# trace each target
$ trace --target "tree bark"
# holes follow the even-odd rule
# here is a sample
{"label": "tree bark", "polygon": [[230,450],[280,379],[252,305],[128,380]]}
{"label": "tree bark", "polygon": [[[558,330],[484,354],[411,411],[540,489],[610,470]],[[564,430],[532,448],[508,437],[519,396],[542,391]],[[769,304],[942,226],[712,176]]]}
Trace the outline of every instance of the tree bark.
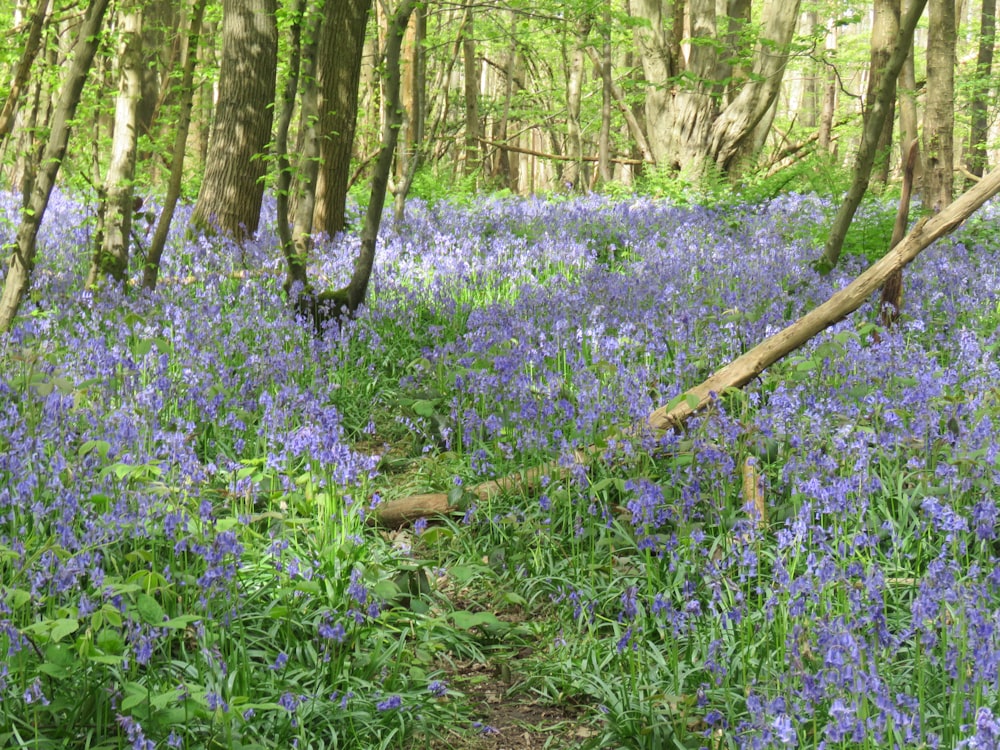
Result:
{"label": "tree bark", "polygon": [[[891,55],[894,43],[899,34],[900,14],[900,0],[876,0],[874,7],[874,17],[872,29],[868,83],[866,92],[865,109],[866,117],[871,110],[885,74],[885,69]],[[883,125],[878,137],[871,181],[884,186],[889,180],[890,160],[894,126],[894,110],[895,96],[888,101]]]}
{"label": "tree bark", "polygon": [[320,163],[316,182],[313,226],[316,231],[332,236],[344,230],[346,201],[356,126],[359,83],[366,28],[373,0],[341,0],[337,2],[326,2],[317,56],[317,72],[319,92],[319,113],[317,127],[319,138]]}
{"label": "tree bark", "polygon": [[132,219],[135,212],[133,182],[135,174],[138,137],[138,104],[142,94],[142,10],[140,5],[134,2],[121,8],[120,32],[122,45],[118,61],[120,83],[116,105],[111,157],[104,185],[102,204],[99,209],[102,229],[99,245],[95,247],[86,283],[87,287],[96,285],[103,276],[108,276],[121,284],[127,276]]}
{"label": "tree bark", "polygon": [[[827,65],[827,73],[819,124],[818,139],[819,148],[826,153],[831,153],[833,146],[832,134],[837,102],[838,88],[837,73],[832,60]],[[825,54],[828,59],[835,60],[837,51],[837,26],[832,22],[825,37]]]}
{"label": "tree bark", "polygon": [[[991,80],[996,27],[996,0],[982,0],[981,20],[975,77],[973,84],[973,95],[970,107],[970,132],[967,153],[967,168],[970,173],[981,178],[987,165],[986,144],[989,130],[988,107],[994,101],[991,92]],[[968,188],[975,181],[969,180],[966,184]]]}
{"label": "tree bark", "polygon": [[865,120],[861,141],[856,156],[852,183],[834,220],[819,264],[821,270],[828,271],[834,267],[838,261],[846,234],[868,185],[870,175],[877,151],[878,141],[888,112],[889,102],[894,99],[896,81],[910,47],[916,25],[922,13],[926,0],[915,0],[901,23],[899,36],[886,66],[882,84]]}
{"label": "tree bark", "polygon": [[194,77],[206,0],[193,0],[186,45],[182,56],[181,95],[180,110],[174,138],[170,174],[167,191],[143,270],[142,287],[153,291],[157,283],[160,264],[170,226],[182,188],[184,160],[192,115],[194,91]]}
{"label": "tree bark", "polygon": [[271,135],[276,80],[277,48],[276,0],[225,0],[223,6],[223,48],[219,82],[219,92],[204,178],[191,221],[193,226],[202,229],[217,228],[239,240],[254,235],[258,227],[263,196],[267,148]]}
{"label": "tree bark", "polygon": [[37,233],[45,212],[57,174],[65,155],[70,129],[99,41],[99,33],[109,0],[92,0],[79,30],[65,79],[53,115],[48,139],[26,210],[22,216],[15,242],[5,248],[11,256],[0,302],[0,333],[9,331],[29,285],[37,248]]}
{"label": "tree bark", "polygon": [[[905,161],[909,156],[911,143],[919,142],[917,106],[917,85],[915,75],[914,46],[911,40],[909,52],[905,60],[898,79],[899,93],[899,113],[901,149],[900,153],[901,161]],[[915,182],[919,183],[922,177],[923,171],[922,159],[918,151],[914,168],[914,176]],[[902,7],[903,14],[908,14],[910,5],[917,0],[903,0]]]}
{"label": "tree bark", "polygon": [[389,23],[384,63],[385,81],[384,95],[385,101],[382,130],[382,141],[373,176],[370,196],[361,237],[361,248],[349,284],[341,289],[325,291],[318,295],[302,294],[297,302],[300,313],[312,317],[318,333],[322,332],[325,323],[330,320],[340,320],[343,315],[352,316],[365,301],[375,258],[377,239],[402,118],[400,94],[400,57],[402,41],[410,15],[417,0],[401,0]]}
{"label": "tree bark", "polygon": [[956,33],[954,0],[929,0],[929,20],[927,62],[927,89],[923,131],[924,145],[924,169],[923,190],[925,207],[937,211],[948,205],[953,195],[954,177],[954,78]]}
{"label": "tree bark", "polygon": [[571,189],[580,190],[584,188],[586,183],[583,166],[583,144],[580,118],[584,75],[585,50],[593,19],[586,13],[576,22],[569,57],[569,71],[567,83],[567,154],[570,158],[563,173],[563,180]]}
{"label": "tree bark", "polygon": [[476,62],[473,9],[471,1],[466,4],[462,28],[462,47],[464,79],[465,125],[465,154],[464,171],[466,175],[474,174],[478,168],[478,148],[481,135],[479,127],[478,94],[479,85],[478,66]]}

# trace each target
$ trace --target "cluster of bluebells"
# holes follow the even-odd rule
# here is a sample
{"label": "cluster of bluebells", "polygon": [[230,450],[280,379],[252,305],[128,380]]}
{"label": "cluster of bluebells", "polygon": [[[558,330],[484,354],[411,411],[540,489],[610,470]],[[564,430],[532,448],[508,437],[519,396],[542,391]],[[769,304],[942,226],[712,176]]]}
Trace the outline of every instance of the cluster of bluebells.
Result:
{"label": "cluster of bluebells", "polygon": [[[801,228],[824,218],[829,207],[810,195],[721,210],[592,197],[561,203],[485,199],[472,210],[412,204],[405,232],[386,222],[368,306],[357,319],[318,338],[285,311],[276,242],[268,229],[238,248],[220,241],[172,239],[157,293],[81,292],[90,223],[85,208],[57,194],[45,222],[33,296],[14,330],[0,342],[0,546],[4,549],[0,639],[11,658],[32,646],[20,630],[57,611],[103,630],[108,654],[121,652],[123,667],[156,673],[156,660],[187,650],[192,636],[208,673],[226,669],[214,648],[274,575],[295,591],[295,609],[309,612],[320,665],[331,670],[357,629],[383,614],[358,565],[334,570],[279,524],[261,542],[253,518],[295,498],[323,523],[359,523],[368,501],[359,502],[379,460],[352,448],[350,437],[371,432],[371,414],[358,414],[355,374],[373,373],[388,356],[403,388],[443,390],[444,447],[465,450],[477,475],[492,475],[544,455],[575,467],[572,454],[648,413],[843,286],[863,264],[851,257],[826,278],[809,267],[818,250]],[[720,398],[708,416],[692,421],[689,438],[638,436],[615,447],[620,457],[652,452],[691,460],[662,460],[655,476],[628,479],[618,500],[650,572],[648,579],[623,576],[609,592],[567,585],[552,597],[576,629],[609,631],[614,658],[643,664],[649,649],[671,649],[677,663],[697,665],[676,692],[698,692],[705,725],[731,732],[743,747],[778,747],[857,742],[990,747],[998,723],[984,705],[997,698],[1000,660],[996,534],[1000,436],[995,387],[1000,378],[997,250],[970,233],[926,251],[907,271],[907,309],[899,327],[874,341],[856,323],[877,318],[870,306],[811,342],[788,367],[748,388],[749,423]],[[589,525],[614,525],[606,499],[587,492],[581,468],[569,489],[573,520],[565,525],[553,485],[536,505],[545,529],[582,540]],[[780,460],[762,466],[765,495],[784,512],[765,529],[740,511],[740,455],[770,441],[780,445]],[[300,667],[292,644],[278,644],[256,665],[274,694],[251,697],[277,704],[297,721],[306,699],[292,686],[272,687]],[[159,627],[123,579],[129,576],[186,604],[191,628]],[[348,279],[359,240],[346,236],[319,243],[315,276],[335,285]],[[960,685],[972,698],[947,715],[948,731],[905,676],[917,660],[942,695]],[[39,710],[51,699],[36,679],[14,679],[5,663],[0,674],[5,697]],[[760,656],[731,657],[752,646],[753,633],[767,633],[783,657],[751,671]],[[146,747],[153,729],[121,713],[118,729],[133,746]],[[400,690],[365,697],[378,712],[410,715]],[[342,602],[311,600],[311,583],[342,576]],[[231,696],[213,686],[202,698],[209,710],[228,715]],[[339,683],[330,703],[345,706],[356,693]],[[746,705],[732,716],[726,699],[736,685]],[[20,203],[4,195],[0,209],[13,220]],[[120,690],[109,670],[100,673],[110,696]],[[36,604],[14,608],[15,588]],[[431,682],[430,696],[442,699],[448,686]]]}

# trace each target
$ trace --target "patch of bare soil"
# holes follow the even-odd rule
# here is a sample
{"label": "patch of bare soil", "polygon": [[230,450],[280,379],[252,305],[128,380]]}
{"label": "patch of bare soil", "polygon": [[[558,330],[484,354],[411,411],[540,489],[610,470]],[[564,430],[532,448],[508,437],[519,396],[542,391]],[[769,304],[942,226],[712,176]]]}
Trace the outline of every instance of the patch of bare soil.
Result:
{"label": "patch of bare soil", "polygon": [[595,731],[585,723],[584,712],[576,705],[554,705],[519,694],[510,694],[516,679],[512,677],[512,669],[516,670],[517,655],[511,654],[510,664],[476,663],[472,662],[456,664],[451,679],[453,686],[464,693],[476,711],[478,735],[471,738],[465,737],[459,743],[438,744],[436,748],[460,748],[464,750],[556,750],[562,748],[576,748],[595,735]]}

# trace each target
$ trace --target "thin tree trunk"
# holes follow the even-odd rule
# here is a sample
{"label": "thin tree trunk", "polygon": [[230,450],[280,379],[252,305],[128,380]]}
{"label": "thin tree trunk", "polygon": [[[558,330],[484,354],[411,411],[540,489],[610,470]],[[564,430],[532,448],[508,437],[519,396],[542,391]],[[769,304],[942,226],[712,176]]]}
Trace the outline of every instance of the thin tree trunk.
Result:
{"label": "thin tree trunk", "polygon": [[606,183],[611,181],[612,175],[610,160],[610,139],[613,93],[612,87],[611,6],[609,1],[604,8],[603,25],[601,30],[602,42],[600,66],[594,65],[601,71],[602,87],[601,122],[599,138],[599,151],[598,172],[601,182]]}
{"label": "thin tree trunk", "polygon": [[12,84],[2,111],[0,115],[0,144],[8,136],[12,129],[20,97],[23,89],[29,78],[31,68],[40,47],[43,27],[48,7],[48,0],[39,0],[30,22],[27,41],[17,66]]}
{"label": "thin tree trunk", "polygon": [[569,62],[569,73],[567,85],[567,154],[570,158],[562,177],[570,188],[578,190],[585,188],[585,177],[583,171],[583,145],[580,118],[584,72],[585,49],[592,22],[590,15],[585,15],[577,22]]}
{"label": "thin tree trunk", "polygon": [[102,204],[99,209],[102,229],[101,240],[95,247],[86,283],[87,287],[96,285],[103,276],[108,276],[118,282],[123,282],[127,276],[132,219],[135,212],[133,182],[135,173],[138,136],[138,105],[142,91],[142,10],[140,5],[134,3],[121,9],[120,33],[122,40],[122,48],[118,61],[120,82],[116,105],[111,157],[104,186]]}
{"label": "thin tree trunk", "polygon": [[[982,177],[987,164],[986,144],[989,130],[988,107],[993,101],[991,94],[991,81],[996,25],[996,0],[982,0],[980,33],[972,101],[970,107],[970,132],[967,153],[967,170],[977,177]],[[969,179],[965,186],[970,187],[974,181]]]}
{"label": "thin tree trunk", "polygon": [[[909,52],[900,72],[898,83],[899,87],[899,114],[901,148],[900,155],[903,162],[907,160],[911,144],[919,141],[918,128],[917,101],[917,87],[915,75],[914,46],[911,40]],[[915,182],[919,183],[923,172],[922,159],[918,150],[914,169],[914,176]],[[916,0],[903,0],[902,9],[904,14],[909,13],[910,5]]]}
{"label": "thin tree trunk", "polygon": [[[885,74],[885,67],[891,55],[894,42],[899,34],[900,12],[900,0],[876,0],[874,7],[874,19],[872,29],[868,84],[866,93],[865,110],[866,116],[870,111]],[[895,96],[889,101],[882,128],[877,141],[876,152],[871,181],[883,185],[888,183],[893,136]]]}
{"label": "thin tree trunk", "polygon": [[876,155],[879,137],[889,108],[889,103],[895,96],[896,81],[912,42],[914,30],[927,0],[915,0],[900,26],[900,33],[886,66],[882,84],[865,120],[861,141],[856,157],[852,184],[834,220],[819,264],[821,270],[830,270],[836,265],[849,227],[868,185],[869,178]]}
{"label": "thin tree trunk", "polygon": [[[833,143],[832,134],[835,115],[838,91],[837,73],[834,65],[831,61],[828,66],[820,117],[818,141],[819,148],[826,153],[832,152]],[[837,26],[832,22],[825,38],[825,57],[835,59],[837,51]]]}
{"label": "thin tree trunk", "polygon": [[296,253],[289,217],[289,194],[291,190],[292,174],[288,156],[288,134],[294,111],[298,90],[302,45],[302,31],[305,0],[294,0],[289,10],[292,18],[290,29],[288,71],[281,99],[281,110],[278,118],[274,149],[278,171],[276,191],[276,225],[282,251],[286,261],[287,276],[284,286],[286,292],[290,292],[296,283],[305,291],[308,284],[306,273],[306,258]]}
{"label": "thin tree trunk", "polygon": [[[615,83],[611,75],[610,65],[607,67],[607,75],[604,79],[604,84],[609,87],[613,98],[622,114],[631,137],[634,141],[642,156],[642,160],[647,163],[656,164],[655,160],[642,127],[629,104],[622,88]],[[588,53],[595,66],[599,66],[602,71],[602,77],[605,77],[605,68],[597,51],[592,48],[588,48]]]}
{"label": "thin tree trunk", "polygon": [[475,48],[473,11],[471,1],[466,6],[462,29],[462,47],[464,74],[465,128],[465,160],[464,171],[466,175],[475,173],[478,166],[478,152],[480,133],[479,127],[478,90],[479,84]]}
{"label": "thin tree trunk", "polygon": [[317,129],[319,106],[319,89],[317,79],[316,54],[325,19],[324,8],[314,1],[310,5],[305,45],[303,49],[301,110],[300,115],[298,186],[295,196],[293,229],[292,233],[295,255],[300,259],[303,266],[311,251],[320,155],[319,135]]}
{"label": "thin tree trunk", "polygon": [[174,138],[170,175],[166,196],[148,252],[143,272],[142,287],[153,291],[157,282],[160,264],[170,226],[182,188],[184,160],[188,135],[192,118],[194,90],[194,72],[197,61],[201,30],[206,0],[193,0],[190,23],[183,60],[180,111]]}
{"label": "thin tree trunk", "polygon": [[9,331],[17,314],[21,301],[29,286],[37,248],[37,233],[45,212],[57,174],[65,154],[72,122],[99,42],[99,33],[109,0],[92,0],[77,36],[72,58],[53,114],[48,140],[32,190],[27,209],[23,214],[15,242],[6,247],[11,257],[0,301],[0,333]]}

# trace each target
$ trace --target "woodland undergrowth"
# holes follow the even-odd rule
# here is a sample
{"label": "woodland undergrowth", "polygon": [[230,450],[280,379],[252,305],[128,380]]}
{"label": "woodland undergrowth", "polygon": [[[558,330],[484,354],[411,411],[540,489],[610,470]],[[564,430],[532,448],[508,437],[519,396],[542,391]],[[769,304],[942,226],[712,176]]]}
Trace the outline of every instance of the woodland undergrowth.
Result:
{"label": "woodland undergrowth", "polygon": [[[472,699],[463,665],[492,662],[514,670],[507,694],[574,708],[592,747],[773,748],[995,747],[1000,740],[1000,540],[997,533],[1000,468],[1000,258],[994,206],[924,253],[906,272],[903,317],[893,330],[880,329],[871,305],[830,329],[740,393],[723,394],[679,435],[621,431],[829,296],[885,248],[881,232],[855,233],[840,267],[824,278],[812,271],[833,208],[813,195],[790,195],[757,204],[684,205],[638,197],[543,200],[480,198],[467,205],[412,203],[402,227],[385,221],[368,305],[357,318],[318,337],[288,311],[276,238],[269,228],[239,248],[217,239],[171,239],[155,294],[131,286],[94,293],[82,291],[95,217],[86,204],[57,194],[45,219],[33,287],[18,323],[0,349],[0,745],[34,748],[216,748],[449,747],[493,731]],[[383,500],[430,491],[450,492],[463,512],[391,533],[371,523]],[[573,468],[532,496],[508,494],[477,504],[465,487],[555,459]],[[312,274],[332,287],[347,281],[359,241],[348,235],[319,242]],[[5,194],[0,232],[9,240],[20,199]],[[573,463],[575,450],[599,447],[587,465]],[[145,235],[139,226],[134,273],[139,274]],[[866,226],[892,225],[875,206]]]}

